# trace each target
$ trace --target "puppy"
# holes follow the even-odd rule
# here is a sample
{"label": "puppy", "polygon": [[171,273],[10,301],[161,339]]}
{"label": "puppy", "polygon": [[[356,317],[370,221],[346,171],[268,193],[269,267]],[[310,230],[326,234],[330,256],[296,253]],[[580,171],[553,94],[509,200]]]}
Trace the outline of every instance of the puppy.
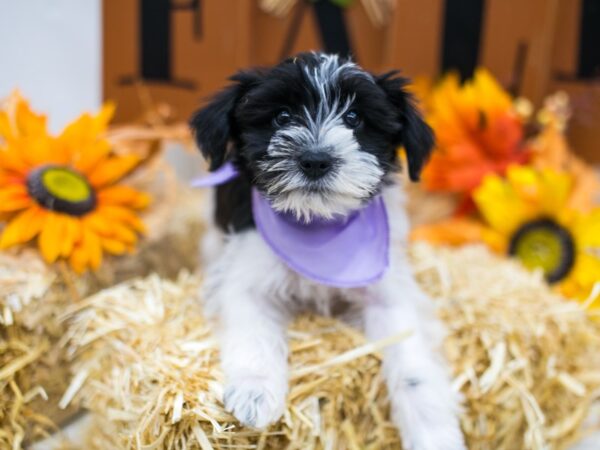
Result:
{"label": "puppy", "polygon": [[294,315],[309,308],[326,315],[344,309],[345,317],[362,327],[369,339],[377,340],[409,330],[410,337],[384,350],[383,371],[391,399],[393,421],[400,431],[405,448],[417,450],[459,450],[465,448],[457,414],[459,405],[441,356],[436,353],[443,332],[430,303],[413,278],[405,252],[408,227],[400,185],[396,184],[399,166],[397,147],[405,146],[410,178],[415,181],[433,146],[432,132],[422,119],[405,89],[407,81],[393,72],[377,76],[338,56],[305,52],[268,69],[242,71],[231,77],[232,83],[193,116],[190,123],[198,145],[216,174],[229,165],[231,174],[216,188],[214,219],[216,226],[206,234],[203,246],[207,267],[205,294],[207,314],[219,320],[222,366],[226,379],[224,406],[244,425],[261,428],[279,419],[284,410],[288,385],[286,326]]}

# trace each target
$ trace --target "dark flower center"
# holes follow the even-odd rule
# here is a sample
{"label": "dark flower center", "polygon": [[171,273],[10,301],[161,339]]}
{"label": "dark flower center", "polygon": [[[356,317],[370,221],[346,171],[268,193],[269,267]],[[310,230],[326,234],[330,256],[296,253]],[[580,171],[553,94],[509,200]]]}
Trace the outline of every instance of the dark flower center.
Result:
{"label": "dark flower center", "polygon": [[558,282],[568,275],[575,262],[575,245],[573,237],[569,231],[551,219],[544,218],[529,222],[518,229],[511,239],[508,253],[516,257],[529,269],[541,268],[544,272],[546,279],[551,283]]}
{"label": "dark flower center", "polygon": [[76,216],[81,216],[93,210],[96,205],[96,194],[85,177],[75,170],[67,166],[45,165],[31,171],[27,178],[27,187],[30,195],[43,207],[50,210]]}

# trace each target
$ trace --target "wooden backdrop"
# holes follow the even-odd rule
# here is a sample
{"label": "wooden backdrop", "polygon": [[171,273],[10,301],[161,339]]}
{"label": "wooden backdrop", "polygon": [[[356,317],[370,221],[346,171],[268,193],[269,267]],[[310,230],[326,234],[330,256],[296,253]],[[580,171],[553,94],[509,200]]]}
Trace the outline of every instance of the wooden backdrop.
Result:
{"label": "wooden backdrop", "polygon": [[477,64],[488,67],[512,93],[528,97],[538,105],[548,93],[561,88],[571,94],[575,111],[570,132],[576,150],[589,159],[600,162],[600,81],[600,0],[398,0],[384,25],[375,25],[368,17],[360,0],[345,9],[299,0],[287,15],[278,18],[261,11],[257,0],[104,0],[104,57],[103,80],[104,96],[118,101],[118,120],[136,120],[150,104],[165,103],[171,106],[170,115],[173,120],[184,120],[199,104],[201,100],[225,84],[227,76],[243,67],[274,64],[284,55],[314,49],[345,51],[347,46],[361,65],[373,71],[401,68],[409,76],[427,75],[435,77],[447,69],[456,69],[467,78]]}

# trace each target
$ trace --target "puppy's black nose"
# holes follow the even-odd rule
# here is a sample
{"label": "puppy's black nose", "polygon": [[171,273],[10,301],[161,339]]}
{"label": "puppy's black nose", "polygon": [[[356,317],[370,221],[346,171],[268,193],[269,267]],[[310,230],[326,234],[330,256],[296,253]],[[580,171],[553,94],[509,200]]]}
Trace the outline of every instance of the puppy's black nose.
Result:
{"label": "puppy's black nose", "polygon": [[315,180],[322,177],[329,172],[332,166],[333,160],[332,156],[326,152],[322,151],[304,151],[299,158],[299,165],[303,173],[310,179]]}

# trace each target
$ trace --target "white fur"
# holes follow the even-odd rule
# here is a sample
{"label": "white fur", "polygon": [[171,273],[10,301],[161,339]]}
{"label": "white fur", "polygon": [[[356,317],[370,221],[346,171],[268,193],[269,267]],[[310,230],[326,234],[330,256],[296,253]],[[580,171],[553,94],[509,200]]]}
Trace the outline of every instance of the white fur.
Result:
{"label": "white fur", "polygon": [[[414,280],[405,254],[406,236],[408,226],[400,188],[393,185],[384,191],[391,228],[391,265],[383,279],[370,287],[344,290],[323,286],[301,277],[284,265],[254,230],[227,236],[218,257],[210,263],[207,271],[205,296],[207,312],[219,321],[222,365],[226,379],[224,405],[242,424],[261,428],[278,419],[284,410],[288,384],[286,326],[293,315],[307,308],[315,309],[322,314],[330,314],[335,307],[334,300],[342,295],[361,316],[356,322],[362,323],[368,338],[378,339],[404,331],[412,331],[411,336],[400,343],[387,348],[384,353],[383,372],[390,391],[393,419],[400,431],[406,450],[461,450],[465,448],[457,414],[459,406],[458,395],[452,390],[448,373],[438,348],[443,330],[433,311],[433,306]],[[335,141],[349,139],[334,126],[328,139]]]}
{"label": "white fur", "polygon": [[[330,219],[337,215],[344,215],[360,207],[365,198],[369,198],[378,188],[383,172],[375,156],[361,149],[352,129],[344,125],[342,117],[351,107],[353,98],[340,106],[337,101],[326,107],[320,107],[314,117],[305,108],[302,123],[285,127],[275,133],[271,139],[267,153],[277,161],[269,160],[262,164],[261,169],[266,172],[272,171],[282,173],[274,179],[267,192],[272,198],[272,206],[276,211],[291,212],[300,219],[308,221],[314,216]],[[324,149],[338,161],[338,166],[318,182],[319,192],[311,192],[306,189],[311,182],[302,174],[296,163],[295,154],[307,148]]]}
{"label": "white fur", "polygon": [[[334,90],[340,76],[344,75],[361,76],[374,83],[372,76],[350,61],[341,62],[337,55],[327,55],[319,54],[320,63],[313,68],[304,67],[308,81],[312,84],[320,99],[316,111],[312,112],[305,108],[300,118],[294,118],[292,123],[275,132],[268,146],[267,153],[274,159],[264,162],[261,166],[261,171],[280,173],[272,182],[267,193],[272,196],[272,205],[275,210],[294,213],[299,219],[308,221],[315,216],[329,219],[337,215],[344,215],[357,208],[378,189],[383,172],[375,156],[361,150],[352,130],[343,124],[343,116],[352,106],[354,98],[349,98],[342,104],[339,99],[339,93]],[[326,149],[338,162],[338,166],[333,171],[317,182],[318,191],[307,192],[307,186],[311,184],[297,167],[296,157],[297,153],[309,149]]]}

